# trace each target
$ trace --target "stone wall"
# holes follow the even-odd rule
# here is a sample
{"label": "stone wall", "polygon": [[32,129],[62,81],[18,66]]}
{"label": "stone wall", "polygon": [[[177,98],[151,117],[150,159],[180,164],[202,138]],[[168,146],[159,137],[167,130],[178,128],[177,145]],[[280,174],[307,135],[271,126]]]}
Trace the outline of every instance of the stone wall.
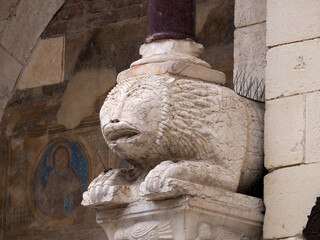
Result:
{"label": "stone wall", "polygon": [[234,67],[233,71],[234,83],[234,90],[241,95],[255,100],[264,101],[265,72],[266,62],[266,53],[267,49],[266,44],[266,0],[235,0],[235,25],[236,29],[234,35]]}
{"label": "stone wall", "polygon": [[[78,42],[78,47],[91,45],[91,49],[83,52],[103,56],[109,56],[107,60],[97,59],[97,56],[91,56],[93,60],[98,60],[97,66],[105,65],[106,66],[115,65],[117,72],[124,70],[135,60],[139,58],[138,51],[140,46],[144,41],[146,29],[146,12],[147,0],[111,0],[107,1],[99,0],[94,1],[90,0],[81,1],[73,0],[66,3],[50,23],[42,35],[43,38],[63,36],[66,36],[66,52],[71,44],[69,41]],[[211,64],[213,68],[222,71],[227,74],[227,86],[232,86],[233,52],[233,38],[234,0],[229,0],[225,1],[219,0],[198,0],[197,3],[196,35],[197,41],[203,44],[206,50],[203,57],[207,61]],[[136,37],[130,43],[128,41],[131,35]]]}
{"label": "stone wall", "polygon": [[265,178],[265,199],[266,211],[264,227],[264,239],[303,239],[302,231],[306,226],[312,208],[316,202],[316,198],[320,196],[319,169],[319,153],[320,131],[319,124],[320,110],[319,106],[320,94],[319,68],[320,60],[319,56],[320,46],[320,31],[319,20],[320,2],[316,0],[285,0],[281,1],[273,0],[267,0],[267,33],[266,42],[268,47],[266,73],[266,104],[265,127],[265,166],[270,172]]}
{"label": "stone wall", "polygon": [[[67,170],[76,174],[70,186],[66,188],[68,196],[77,196],[69,189],[80,190],[76,182],[85,174],[88,183],[106,168],[119,166],[119,159],[106,146],[101,134],[99,124],[99,110],[109,90],[114,86],[117,73],[129,67],[131,63],[139,58],[139,47],[144,42],[146,27],[146,0],[85,0],[29,1],[10,0],[0,7],[0,75],[1,80],[0,93],[1,142],[0,146],[1,186],[1,223],[0,234],[5,239],[105,239],[105,235],[100,227],[96,224],[94,211],[76,205],[71,209],[68,201],[61,202],[68,208],[62,215],[52,217],[38,198],[39,193],[49,194],[46,186],[62,183],[52,183],[49,176],[57,173],[54,157],[56,146],[63,146],[70,152]],[[232,0],[197,0],[197,40],[206,47],[204,57],[214,68],[225,72],[228,78],[228,86],[232,86],[233,52],[233,12],[234,4]],[[76,161],[87,164],[84,169],[79,169],[73,165]],[[47,208],[57,207],[48,203]]]}
{"label": "stone wall", "polygon": [[[95,213],[91,210],[78,206],[79,202],[67,213],[63,216],[46,217],[42,208],[36,201],[38,191],[44,192],[50,181],[40,186],[36,176],[43,170],[45,154],[52,146],[66,142],[74,143],[81,149],[86,165],[85,169],[80,171],[72,166],[72,160],[69,169],[73,168],[80,180],[81,172],[86,174],[86,182],[88,183],[106,168],[117,167],[117,157],[107,148],[100,132],[98,113],[103,98],[98,98],[94,106],[94,112],[83,120],[76,128],[68,130],[56,121],[56,115],[61,103],[66,86],[59,84],[34,88],[16,92],[5,113],[2,123],[6,130],[5,134],[6,149],[1,149],[1,153],[6,155],[1,164],[3,164],[6,178],[2,179],[3,192],[2,205],[4,221],[5,239],[105,239],[104,234],[95,221]],[[55,188],[60,186],[64,188],[62,183],[54,184]],[[73,182],[71,188],[80,189]],[[49,203],[48,209],[56,207]],[[50,172],[54,171],[51,165]],[[48,168],[48,163],[44,168]]]}

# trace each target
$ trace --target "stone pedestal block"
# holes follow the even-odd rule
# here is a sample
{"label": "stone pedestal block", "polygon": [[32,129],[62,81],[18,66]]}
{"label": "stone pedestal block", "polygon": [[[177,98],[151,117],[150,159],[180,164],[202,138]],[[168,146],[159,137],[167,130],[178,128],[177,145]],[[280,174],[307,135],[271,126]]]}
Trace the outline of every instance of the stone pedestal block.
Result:
{"label": "stone pedestal block", "polygon": [[311,210],[315,203],[320,191],[319,175],[320,167],[320,163],[312,163],[314,164],[309,164],[283,168],[275,170],[264,177],[264,201],[266,208],[266,213],[264,221],[263,234],[264,239],[301,239],[293,237],[302,235],[302,231],[306,226]]}
{"label": "stone pedestal block", "polygon": [[269,170],[302,163],[304,156],[304,136],[305,132],[304,128],[305,122],[304,116],[305,106],[304,96],[300,95],[268,101],[266,102],[264,145],[266,154],[265,155],[265,167]]}
{"label": "stone pedestal block", "polygon": [[146,201],[111,209],[103,208],[97,208],[97,222],[106,232],[109,240],[127,240],[132,239],[165,240],[203,240],[207,239],[224,240],[236,240],[244,239],[249,240],[261,239],[263,218],[263,205],[261,200],[232,192],[233,197],[226,195],[220,195],[213,199],[204,199],[193,197],[181,197],[176,199],[172,199],[159,201]]}
{"label": "stone pedestal block", "polygon": [[320,76],[319,68],[320,66],[320,58],[319,54],[314,54],[320,52],[320,41],[318,38],[313,40],[307,41],[275,47],[271,49],[267,52],[266,82],[266,98],[268,100],[285,96],[290,96],[320,90],[320,84],[318,80]]}
{"label": "stone pedestal block", "polygon": [[267,49],[266,46],[266,23],[261,23],[236,29],[234,33],[234,75],[234,88],[237,93],[243,96],[250,97],[248,98],[261,101],[265,99],[263,97],[265,78],[266,56]]}

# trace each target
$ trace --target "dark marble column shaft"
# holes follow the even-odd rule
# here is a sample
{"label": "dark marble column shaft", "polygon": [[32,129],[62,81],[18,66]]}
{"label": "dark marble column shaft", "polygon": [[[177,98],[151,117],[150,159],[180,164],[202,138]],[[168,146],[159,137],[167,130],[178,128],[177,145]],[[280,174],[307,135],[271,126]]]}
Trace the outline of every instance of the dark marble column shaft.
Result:
{"label": "dark marble column shaft", "polygon": [[148,0],[147,25],[147,33],[146,42],[151,42],[156,40],[165,39],[195,39],[195,10],[196,4],[195,0]]}

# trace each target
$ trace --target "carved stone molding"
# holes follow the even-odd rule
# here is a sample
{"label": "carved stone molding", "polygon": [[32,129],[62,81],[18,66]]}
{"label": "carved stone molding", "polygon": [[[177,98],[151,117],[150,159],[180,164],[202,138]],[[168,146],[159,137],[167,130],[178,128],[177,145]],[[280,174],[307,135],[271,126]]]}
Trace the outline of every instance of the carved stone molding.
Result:
{"label": "carved stone molding", "polygon": [[[233,232],[229,230],[222,227],[212,227],[210,224],[206,223],[200,223],[198,230],[198,233],[197,237],[193,240],[205,240],[209,239],[220,240],[226,240],[224,239],[233,240],[238,240],[245,239],[243,238],[245,234],[240,232]],[[244,238],[249,240],[251,238]]]}
{"label": "carved stone molding", "polygon": [[114,238],[114,240],[173,240],[173,229],[171,221],[164,221],[160,222],[154,221],[147,221],[145,222],[141,222],[127,228],[121,228],[116,231]]}
{"label": "carved stone molding", "polygon": [[120,208],[108,209],[102,206],[97,208],[97,222],[106,232],[109,240],[146,240],[144,239],[153,240],[216,240],[261,240],[263,217],[263,205],[261,200],[243,195],[239,194],[233,193],[231,197],[221,195],[214,200],[203,199],[188,197],[183,197],[176,199],[166,200],[154,202],[145,201],[138,204],[134,203]]}

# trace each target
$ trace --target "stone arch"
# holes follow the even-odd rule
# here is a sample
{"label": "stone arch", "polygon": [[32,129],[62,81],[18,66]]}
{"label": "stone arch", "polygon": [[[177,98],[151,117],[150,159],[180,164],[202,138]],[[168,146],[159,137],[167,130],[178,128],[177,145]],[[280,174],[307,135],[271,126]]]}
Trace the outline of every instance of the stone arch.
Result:
{"label": "stone arch", "polygon": [[14,91],[16,90],[19,79],[22,72],[28,65],[28,61],[42,33],[51,20],[59,9],[64,4],[65,0],[9,0],[0,6],[0,120],[1,120],[8,101],[9,101]]}

